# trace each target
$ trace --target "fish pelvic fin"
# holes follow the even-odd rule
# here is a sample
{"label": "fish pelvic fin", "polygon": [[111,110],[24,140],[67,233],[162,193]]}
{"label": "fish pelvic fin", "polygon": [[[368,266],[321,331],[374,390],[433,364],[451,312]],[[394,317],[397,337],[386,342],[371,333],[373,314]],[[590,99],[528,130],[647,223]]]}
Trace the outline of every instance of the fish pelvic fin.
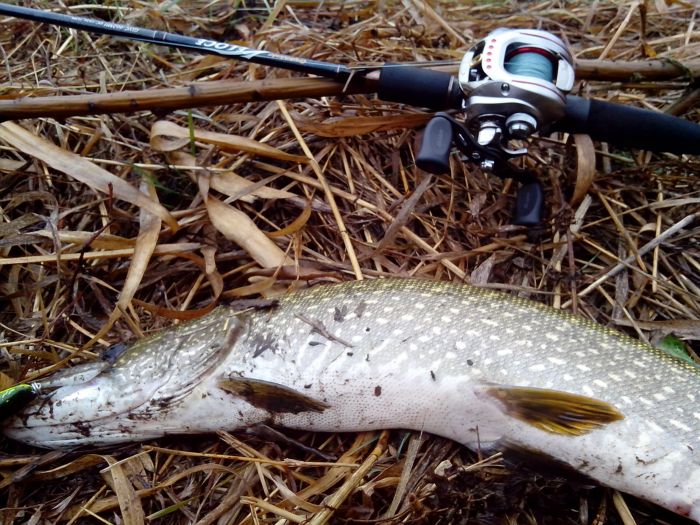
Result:
{"label": "fish pelvic fin", "polygon": [[219,388],[243,399],[256,408],[262,409],[272,413],[290,413],[295,414],[303,412],[322,412],[331,406],[324,402],[313,398],[286,386],[263,380],[237,377],[221,378],[218,382]]}
{"label": "fish pelvic fin", "polygon": [[624,415],[614,406],[604,401],[581,395],[547,389],[498,385],[486,388],[486,392],[502,403],[505,413],[536,428],[554,434],[574,436],[580,436],[613,422],[624,419]]}

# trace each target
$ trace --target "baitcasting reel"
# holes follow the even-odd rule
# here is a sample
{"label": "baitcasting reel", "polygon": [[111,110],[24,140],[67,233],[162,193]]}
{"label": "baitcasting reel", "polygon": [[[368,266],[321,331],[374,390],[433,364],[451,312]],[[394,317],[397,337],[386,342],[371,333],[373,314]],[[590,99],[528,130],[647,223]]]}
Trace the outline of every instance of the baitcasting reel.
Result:
{"label": "baitcasting reel", "polygon": [[468,51],[462,60],[457,81],[462,94],[461,110],[465,113],[465,123],[461,123],[446,113],[437,113],[427,126],[416,162],[420,168],[432,173],[443,173],[449,171],[449,156],[453,144],[472,162],[502,178],[514,178],[523,184],[518,192],[515,217],[515,224],[531,225],[539,223],[543,200],[542,187],[533,176],[510,165],[508,161],[526,154],[526,147],[511,148],[510,141],[525,139],[535,132],[547,128],[564,117],[566,110],[566,94],[572,89],[574,82],[573,59],[562,41],[551,33],[535,30],[514,30],[500,29],[491,33]]}

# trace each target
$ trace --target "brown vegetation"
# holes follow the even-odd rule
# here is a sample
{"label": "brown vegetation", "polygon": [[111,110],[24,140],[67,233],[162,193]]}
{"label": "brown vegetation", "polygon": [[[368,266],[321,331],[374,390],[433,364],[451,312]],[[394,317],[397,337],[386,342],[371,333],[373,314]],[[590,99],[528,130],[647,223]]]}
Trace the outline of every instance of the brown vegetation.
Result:
{"label": "brown vegetation", "polygon": [[[622,150],[562,136],[533,140],[526,163],[546,186],[547,222],[535,231],[509,224],[516,189],[453,156],[451,176],[429,177],[413,161],[425,115],[418,109],[385,103],[368,94],[209,106],[191,110],[36,119],[0,124],[0,387],[37,378],[59,368],[95,358],[104,346],[147,334],[234,298],[268,296],[315,281],[394,276],[463,281],[505,289],[580,314],[651,341],[671,332],[691,344],[700,338],[699,166],[695,158]],[[0,523],[400,523],[622,523],[628,503],[639,524],[668,514],[640,501],[503,464],[500,457],[482,458],[451,442],[415,432],[348,434],[289,433],[299,442],[338,459],[327,461],[282,441],[241,433],[166,439],[103,451],[47,453],[3,440]],[[264,3],[211,1],[163,2],[132,0],[71,8],[77,14],[253,46],[297,56],[344,63],[458,60],[473,41],[496,27],[534,27],[554,31],[569,42],[577,58],[628,61],[654,59],[682,65],[698,63],[700,44],[690,1],[468,2],[405,0],[398,2],[280,2],[270,11]],[[0,97],[78,95],[179,87],[194,81],[283,81],[293,73],[7,18],[0,24]],[[697,122],[697,85],[688,78],[596,80],[595,67],[576,88],[577,94],[678,113]],[[31,6],[53,8],[57,4],[41,0]]]}

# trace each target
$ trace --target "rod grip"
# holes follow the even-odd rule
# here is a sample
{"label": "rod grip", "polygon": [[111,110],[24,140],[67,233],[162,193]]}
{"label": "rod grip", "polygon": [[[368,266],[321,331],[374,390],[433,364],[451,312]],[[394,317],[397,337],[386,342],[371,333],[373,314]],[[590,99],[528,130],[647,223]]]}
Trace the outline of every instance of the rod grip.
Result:
{"label": "rod grip", "polygon": [[652,151],[680,154],[700,154],[700,125],[680,118],[648,110],[592,99],[585,99],[574,96],[567,96],[565,118],[556,125],[557,130],[573,133],[586,133],[594,139],[619,146],[637,148]]}
{"label": "rod grip", "polygon": [[422,68],[404,66],[393,64],[386,64],[380,71],[378,91],[379,98],[386,101],[397,102],[419,107],[429,108],[435,110],[457,109],[461,107],[463,96],[455,77],[449,73]]}

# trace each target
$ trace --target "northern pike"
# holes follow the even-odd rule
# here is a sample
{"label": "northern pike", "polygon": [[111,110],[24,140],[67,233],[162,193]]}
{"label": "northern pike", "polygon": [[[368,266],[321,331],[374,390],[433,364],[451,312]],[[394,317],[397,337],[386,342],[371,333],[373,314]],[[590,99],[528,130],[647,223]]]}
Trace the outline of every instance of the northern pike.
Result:
{"label": "northern pike", "polygon": [[399,428],[430,432],[479,450],[515,448],[550,458],[606,485],[648,500],[700,521],[700,373],[697,368],[618,332],[550,307],[498,292],[464,285],[417,280],[388,279],[319,286],[285,296],[265,308],[240,310],[222,306],[206,316],[135,343],[113,361],[79,366],[44,384],[44,393],[5,424],[4,433],[13,439],[48,448],[100,445],[156,438],[168,434],[198,433],[239,429],[262,423],[297,429],[331,432]]}

